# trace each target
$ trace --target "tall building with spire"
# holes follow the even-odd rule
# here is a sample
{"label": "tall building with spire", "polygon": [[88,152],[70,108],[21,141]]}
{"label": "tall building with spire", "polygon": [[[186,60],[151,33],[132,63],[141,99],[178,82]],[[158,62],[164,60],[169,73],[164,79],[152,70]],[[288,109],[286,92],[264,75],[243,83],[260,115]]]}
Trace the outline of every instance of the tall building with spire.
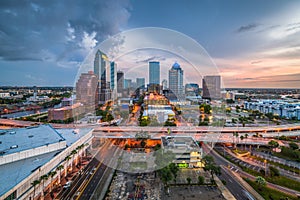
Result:
{"label": "tall building with spire", "polygon": [[175,62],[169,71],[169,90],[174,94],[176,99],[179,100],[184,100],[184,95],[183,78],[183,71],[180,66],[177,62]]}
{"label": "tall building with spire", "polygon": [[107,95],[106,96],[107,90],[107,70],[109,65],[109,61],[107,55],[102,52],[99,50],[98,50],[95,55],[94,64],[94,74],[98,76],[99,84],[99,103],[105,103]]}

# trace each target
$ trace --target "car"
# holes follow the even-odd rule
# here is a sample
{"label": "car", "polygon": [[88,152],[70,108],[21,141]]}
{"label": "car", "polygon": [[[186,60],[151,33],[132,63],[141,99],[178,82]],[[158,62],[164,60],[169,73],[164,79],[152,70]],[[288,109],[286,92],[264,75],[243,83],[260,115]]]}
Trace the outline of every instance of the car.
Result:
{"label": "car", "polygon": [[63,187],[63,189],[67,189],[71,187],[72,181],[68,181]]}

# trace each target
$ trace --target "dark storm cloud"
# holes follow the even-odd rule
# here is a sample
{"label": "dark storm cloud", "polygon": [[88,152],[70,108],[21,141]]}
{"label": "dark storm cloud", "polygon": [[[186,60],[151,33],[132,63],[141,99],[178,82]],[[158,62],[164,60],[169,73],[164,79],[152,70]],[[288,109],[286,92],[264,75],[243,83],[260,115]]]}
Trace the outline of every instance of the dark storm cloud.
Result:
{"label": "dark storm cloud", "polygon": [[70,0],[62,1],[58,0],[52,1],[33,1],[11,0],[2,0],[0,3],[0,59],[7,60],[62,60],[66,58],[75,61],[79,56],[83,56],[80,51],[82,51],[90,45],[95,45],[95,43],[100,42],[108,36],[119,32],[122,27],[126,25],[129,15],[128,10],[130,6],[128,1],[120,0],[109,1],[105,0],[92,1],[80,0]]}
{"label": "dark storm cloud", "polygon": [[246,32],[252,30],[253,30],[260,25],[253,23],[252,23],[244,26],[239,27],[236,31],[238,33]]}

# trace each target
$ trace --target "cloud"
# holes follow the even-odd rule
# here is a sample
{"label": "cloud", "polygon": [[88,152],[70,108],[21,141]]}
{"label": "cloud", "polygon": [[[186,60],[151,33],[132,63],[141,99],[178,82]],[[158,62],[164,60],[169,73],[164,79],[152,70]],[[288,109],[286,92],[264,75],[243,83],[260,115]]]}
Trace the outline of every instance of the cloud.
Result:
{"label": "cloud", "polygon": [[87,51],[95,46],[97,42],[117,33],[125,26],[130,16],[129,12],[130,4],[128,0],[116,0],[112,1],[102,0],[95,1],[75,0],[70,0],[62,1],[58,0],[50,1],[30,1],[2,0],[0,7],[0,58],[3,60],[15,61],[13,60],[23,60],[62,61],[74,60],[74,55],[84,58]]}
{"label": "cloud", "polygon": [[249,31],[253,30],[259,26],[259,25],[255,23],[253,23],[243,26],[239,27],[236,31],[238,33],[246,32]]}
{"label": "cloud", "polygon": [[256,61],[252,61],[251,64],[258,64],[262,62],[263,61],[260,60]]}
{"label": "cloud", "polygon": [[152,56],[150,57],[142,60],[138,60],[136,61],[137,65],[139,63],[147,63],[151,61],[162,61],[166,60],[166,58],[162,56]]}

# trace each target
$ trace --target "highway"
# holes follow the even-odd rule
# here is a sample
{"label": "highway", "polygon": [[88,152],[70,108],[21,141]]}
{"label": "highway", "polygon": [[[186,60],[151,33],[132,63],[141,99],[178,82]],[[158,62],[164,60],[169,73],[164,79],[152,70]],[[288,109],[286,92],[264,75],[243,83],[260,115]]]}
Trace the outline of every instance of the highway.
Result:
{"label": "highway", "polygon": [[[248,198],[245,193],[246,189],[242,187],[238,181],[236,181],[235,177],[232,177],[231,174],[224,170],[229,170],[225,167],[224,167],[222,168],[221,169],[221,175],[218,177],[222,180],[225,180],[226,182],[226,186],[228,189],[233,195],[237,200],[244,200],[248,199]],[[220,157],[216,152],[209,149],[206,145],[202,145],[204,151],[214,157],[214,159],[217,165],[222,166],[227,166],[228,164],[228,162]]]}

